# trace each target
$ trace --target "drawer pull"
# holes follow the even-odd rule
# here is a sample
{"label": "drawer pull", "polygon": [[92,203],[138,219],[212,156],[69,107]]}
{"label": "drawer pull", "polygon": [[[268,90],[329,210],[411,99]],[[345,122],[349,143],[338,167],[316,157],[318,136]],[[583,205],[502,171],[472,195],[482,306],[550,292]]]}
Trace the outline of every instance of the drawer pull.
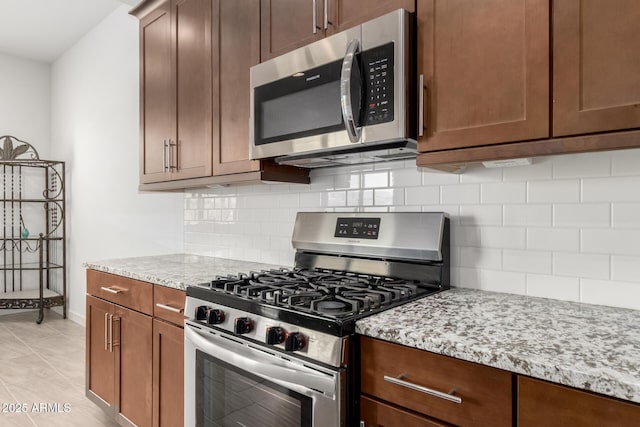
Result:
{"label": "drawer pull", "polygon": [[408,374],[404,373],[396,377],[392,377],[385,375],[383,380],[385,381],[408,388],[417,391],[433,396],[441,398],[449,401],[454,403],[461,404],[462,402],[462,398],[452,395],[455,389],[450,392],[451,393],[446,393],[435,390],[406,381],[402,379]]}
{"label": "drawer pull", "polygon": [[114,294],[118,294],[124,292],[123,290],[111,288],[105,287],[101,287],[101,290]]}
{"label": "drawer pull", "polygon": [[159,303],[156,303],[156,306],[160,308],[164,309],[177,313],[182,313],[183,311],[183,309],[179,308],[177,308],[167,305]]}

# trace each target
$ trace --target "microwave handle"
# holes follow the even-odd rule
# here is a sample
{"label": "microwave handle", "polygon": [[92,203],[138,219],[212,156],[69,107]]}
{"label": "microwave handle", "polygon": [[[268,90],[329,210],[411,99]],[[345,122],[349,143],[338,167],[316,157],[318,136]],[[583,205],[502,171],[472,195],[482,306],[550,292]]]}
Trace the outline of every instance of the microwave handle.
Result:
{"label": "microwave handle", "polygon": [[351,142],[356,143],[360,141],[361,128],[357,127],[353,113],[351,94],[351,72],[355,62],[355,57],[359,48],[359,43],[358,39],[352,39],[348,44],[345,56],[343,61],[341,73],[340,90],[341,107],[346,129],[348,133]]}

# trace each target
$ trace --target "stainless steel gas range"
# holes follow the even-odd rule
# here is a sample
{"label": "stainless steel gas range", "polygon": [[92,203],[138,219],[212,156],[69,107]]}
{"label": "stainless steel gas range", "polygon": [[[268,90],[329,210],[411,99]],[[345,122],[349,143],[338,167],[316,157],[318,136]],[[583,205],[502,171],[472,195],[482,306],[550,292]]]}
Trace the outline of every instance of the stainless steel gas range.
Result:
{"label": "stainless steel gas range", "polygon": [[210,282],[187,288],[186,314],[192,317],[185,321],[185,426],[310,427],[328,427],[357,425],[357,400],[358,346],[353,332],[357,319],[449,288],[449,219],[442,213],[298,213],[292,239],[296,251],[294,268],[255,272],[241,272],[231,277],[216,277]]}

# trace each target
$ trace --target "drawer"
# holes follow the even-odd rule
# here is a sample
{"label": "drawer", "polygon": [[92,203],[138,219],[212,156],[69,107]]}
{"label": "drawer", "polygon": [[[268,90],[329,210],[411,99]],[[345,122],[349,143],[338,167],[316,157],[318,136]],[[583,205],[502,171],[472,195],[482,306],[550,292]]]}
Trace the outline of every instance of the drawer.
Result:
{"label": "drawer", "polygon": [[423,417],[365,396],[361,396],[360,407],[360,420],[364,423],[364,427],[395,427],[447,427],[451,425],[431,420]]}
{"label": "drawer", "polygon": [[[366,337],[361,337],[361,392],[443,421],[461,426],[491,425],[496,427],[512,425],[512,402],[513,373],[424,351]],[[428,390],[449,394],[453,390],[452,395],[461,399],[460,403],[448,400],[443,397],[429,394]],[[393,381],[402,374],[400,383]]]}
{"label": "drawer", "polygon": [[154,301],[153,312],[154,316],[180,326],[184,326],[184,312],[186,292],[182,290],[170,288],[159,285],[154,285]]}
{"label": "drawer", "polygon": [[114,303],[149,315],[153,315],[153,285],[150,283],[89,269],[87,272],[87,293],[100,298]]}

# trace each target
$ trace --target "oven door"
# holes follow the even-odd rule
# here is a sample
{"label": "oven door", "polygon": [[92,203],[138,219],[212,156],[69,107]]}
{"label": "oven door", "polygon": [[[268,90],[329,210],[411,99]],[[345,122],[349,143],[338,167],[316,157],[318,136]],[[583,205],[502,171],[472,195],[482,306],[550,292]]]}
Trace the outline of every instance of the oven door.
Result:
{"label": "oven door", "polygon": [[343,370],[336,371],[288,357],[250,343],[235,336],[186,322],[185,327],[185,426],[225,426],[298,427],[332,427],[344,425],[345,374]]}

